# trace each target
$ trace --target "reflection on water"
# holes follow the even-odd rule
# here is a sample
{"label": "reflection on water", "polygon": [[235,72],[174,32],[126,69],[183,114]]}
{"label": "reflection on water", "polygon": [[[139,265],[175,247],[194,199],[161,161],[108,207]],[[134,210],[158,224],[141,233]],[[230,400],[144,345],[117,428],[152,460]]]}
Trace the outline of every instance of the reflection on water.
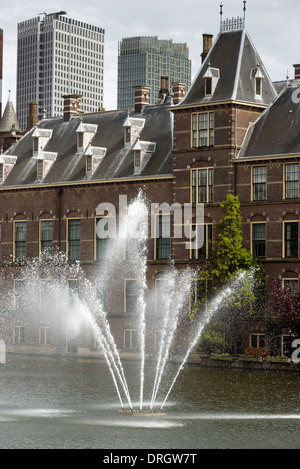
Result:
{"label": "reflection on water", "polygon": [[[105,363],[91,360],[79,362],[61,359],[34,357],[15,357],[8,357],[7,363],[0,366],[0,448],[70,448],[139,449],[263,448],[299,448],[300,423],[299,374],[288,372],[266,372],[258,371],[186,368],[178,380],[166,408],[167,416],[131,416],[118,414],[119,403]],[[132,383],[136,378],[137,363],[125,363],[125,371]],[[138,403],[139,385],[138,381],[132,394]],[[173,372],[171,364],[168,372]]]}

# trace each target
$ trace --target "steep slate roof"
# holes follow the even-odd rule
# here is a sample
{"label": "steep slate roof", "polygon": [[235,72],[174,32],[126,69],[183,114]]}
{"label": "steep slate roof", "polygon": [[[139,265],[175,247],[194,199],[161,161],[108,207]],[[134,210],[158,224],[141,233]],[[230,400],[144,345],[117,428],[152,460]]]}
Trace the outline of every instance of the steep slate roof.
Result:
{"label": "steep slate roof", "polygon": [[[277,94],[260,57],[253,44],[245,28],[239,30],[226,32],[220,32],[192,84],[191,87],[183,100],[178,106],[219,102],[231,100],[264,105],[268,105],[276,98]],[[205,82],[204,77],[209,65],[213,68],[219,69],[220,77],[215,90],[212,96],[205,96]],[[257,68],[258,64],[264,77],[262,99],[255,98],[254,80],[251,77],[252,70]]]}
{"label": "steep slate roof", "polygon": [[[64,122],[63,118],[52,118],[43,120],[38,124],[37,129],[52,129],[52,136],[42,151],[56,153],[58,157],[41,183],[36,181],[36,160],[32,158],[33,148],[33,135],[35,128],[31,129],[17,144],[9,149],[5,154],[17,156],[17,163],[0,187],[16,186],[34,184],[51,184],[81,181],[91,181],[133,177],[139,178],[145,176],[168,175],[172,174],[172,114],[169,110],[167,105],[145,107],[141,115],[135,116],[132,110],[131,115],[145,119],[145,124],[140,134],[140,140],[156,143],[155,151],[139,175],[134,176],[134,156],[133,147],[135,142],[128,148],[124,146],[124,130],[123,126],[128,116],[127,111],[113,111],[90,114],[84,114],[74,117],[69,122]],[[107,149],[106,154],[95,172],[91,175],[86,174],[86,156],[77,153],[77,129],[81,123],[97,125],[97,131],[90,143],[92,147],[101,147]]]}
{"label": "steep slate roof", "polygon": [[300,90],[299,83],[295,83],[285,88],[272,105],[267,109],[263,113],[254,124],[250,126],[246,135],[243,146],[237,158],[271,156],[293,154],[300,154]]}

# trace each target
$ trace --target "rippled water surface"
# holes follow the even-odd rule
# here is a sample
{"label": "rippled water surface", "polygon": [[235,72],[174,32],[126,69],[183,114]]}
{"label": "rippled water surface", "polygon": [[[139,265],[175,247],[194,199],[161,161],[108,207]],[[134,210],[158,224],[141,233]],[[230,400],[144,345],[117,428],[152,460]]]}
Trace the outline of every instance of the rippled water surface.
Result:
{"label": "rippled water surface", "polygon": [[[300,373],[213,369],[201,369],[194,367],[186,367],[179,376],[164,410],[167,415],[159,417],[118,415],[120,404],[106,364],[98,361],[75,361],[51,358],[8,356],[6,364],[0,364],[0,448],[34,448],[157,449],[248,448],[300,448]],[[138,363],[124,363],[133,402],[138,406],[139,387],[138,378]],[[171,375],[177,368],[171,366],[167,371]]]}

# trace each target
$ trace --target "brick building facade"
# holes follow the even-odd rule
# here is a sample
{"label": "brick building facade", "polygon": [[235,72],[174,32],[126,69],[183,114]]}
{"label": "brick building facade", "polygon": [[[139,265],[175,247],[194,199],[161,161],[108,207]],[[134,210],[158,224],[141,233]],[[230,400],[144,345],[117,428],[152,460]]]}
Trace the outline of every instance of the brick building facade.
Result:
{"label": "brick building facade", "polygon": [[[207,259],[209,242],[214,236],[214,227],[222,215],[220,204],[229,193],[239,196],[242,211],[245,246],[261,261],[266,277],[282,277],[283,284],[292,281],[297,288],[299,279],[299,156],[297,127],[299,107],[294,99],[298,84],[295,80],[278,95],[242,21],[224,23],[216,40],[212,43],[211,36],[204,35],[203,63],[188,93],[173,104],[168,94],[158,106],[147,106],[147,87],[135,87],[137,107],[129,112],[117,111],[83,114],[76,112],[79,96],[67,96],[65,117],[44,119],[2,156],[2,182],[0,186],[0,203],[2,280],[6,286],[3,291],[13,291],[9,323],[2,335],[12,348],[56,351],[58,346],[54,339],[48,343],[45,334],[50,325],[32,321],[30,334],[25,331],[24,316],[16,306],[16,290],[23,279],[19,261],[41,256],[44,245],[65,252],[69,262],[78,260],[87,277],[95,283],[102,264],[96,229],[98,204],[108,202],[118,207],[120,194],[131,201],[142,189],[149,203],[192,204],[193,210],[192,225],[198,204],[204,204],[204,247],[196,253],[186,249],[185,240],[172,238],[161,250],[160,239],[148,239],[147,275],[149,287],[153,289],[172,258],[178,270],[187,266],[197,269]],[[130,278],[122,278],[120,266],[119,287],[115,288],[111,307],[107,306],[111,325],[118,347],[124,351],[134,349],[135,317],[126,308],[133,286]],[[260,341],[268,343],[265,317],[251,320],[250,313],[248,328],[241,338],[241,350]],[[61,338],[61,350],[93,350],[93,340],[82,336],[74,349],[65,338]],[[146,338],[149,349],[155,346],[155,330]],[[277,350],[282,353],[286,331],[282,329]],[[73,111],[70,118],[70,105]]]}

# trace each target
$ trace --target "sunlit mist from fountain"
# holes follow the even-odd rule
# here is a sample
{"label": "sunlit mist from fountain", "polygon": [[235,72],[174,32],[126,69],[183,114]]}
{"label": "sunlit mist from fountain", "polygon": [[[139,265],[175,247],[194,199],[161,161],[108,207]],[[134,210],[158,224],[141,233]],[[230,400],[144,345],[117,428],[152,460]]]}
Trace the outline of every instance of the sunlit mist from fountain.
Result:
{"label": "sunlit mist from fountain", "polygon": [[[127,278],[137,279],[138,350],[136,356],[136,362],[139,372],[136,378],[140,383],[138,404],[139,410],[147,409],[151,413],[158,405],[161,411],[166,403],[179,375],[197,344],[205,326],[220,309],[231,294],[251,273],[244,272],[215,296],[195,321],[190,329],[185,350],[181,350],[178,369],[172,377],[166,367],[172,358],[172,347],[177,337],[185,333],[180,329],[182,322],[189,323],[189,303],[192,284],[199,272],[190,268],[178,269],[171,261],[160,277],[162,288],[159,305],[156,302],[156,292],[147,287],[147,254],[148,222],[149,216],[147,202],[140,193],[137,198],[130,203],[118,231],[118,235],[107,243],[107,261],[101,264],[101,276],[109,281],[125,273]],[[46,323],[51,320],[59,331],[65,330],[77,332],[87,329],[91,329],[106,362],[122,409],[135,410],[130,392],[131,383],[127,380],[118,348],[110,326],[110,315],[105,309],[104,303],[96,292],[94,284],[86,278],[83,268],[77,263],[68,263],[64,254],[57,252],[46,264],[34,259],[21,266],[22,278],[26,279],[27,291],[23,299],[27,311],[37,311],[36,319]],[[146,348],[146,334],[152,331],[158,320],[160,325],[160,335],[154,351],[149,354]],[[80,292],[71,292],[66,286],[66,279],[78,279],[80,286]],[[40,279],[45,279],[41,284],[45,290],[47,299],[41,307],[41,298],[39,289]],[[13,302],[13,292],[7,292],[2,297],[2,302]],[[124,247],[126,247],[127,259],[124,263]],[[151,366],[151,379],[146,379]],[[1,303],[2,311],[8,310]]]}

